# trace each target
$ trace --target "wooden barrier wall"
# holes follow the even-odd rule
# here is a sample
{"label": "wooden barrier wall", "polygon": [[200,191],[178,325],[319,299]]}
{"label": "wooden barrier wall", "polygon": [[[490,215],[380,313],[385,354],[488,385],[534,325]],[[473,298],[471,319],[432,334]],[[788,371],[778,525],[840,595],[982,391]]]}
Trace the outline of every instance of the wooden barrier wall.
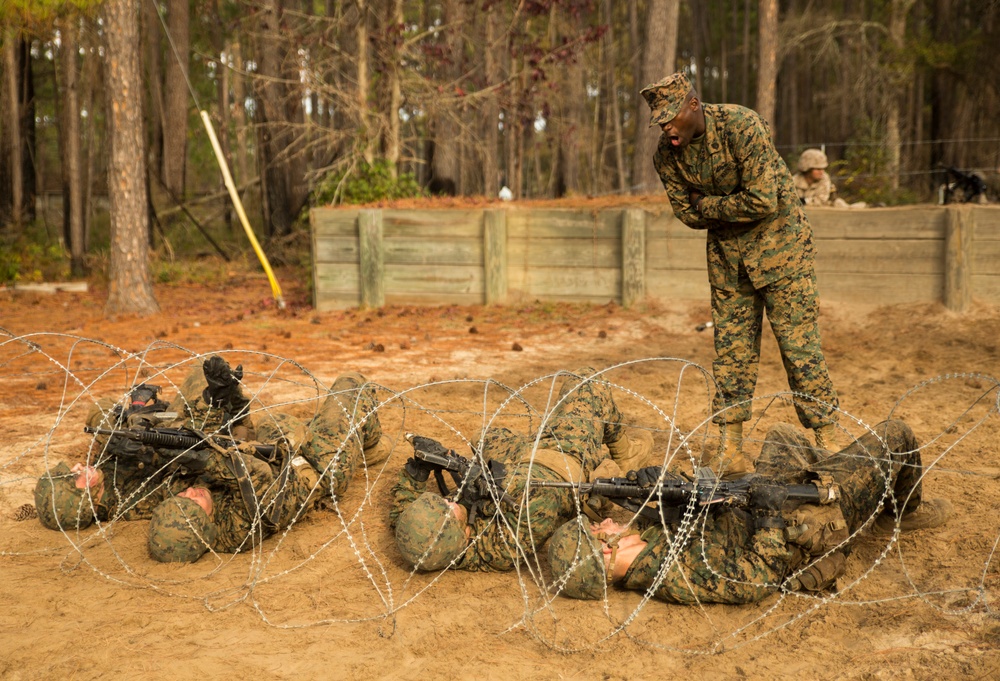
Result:
{"label": "wooden barrier wall", "polygon": [[[358,306],[377,307],[387,304],[452,304],[515,303],[530,300],[620,303],[628,307],[648,299],[706,300],[709,294],[705,256],[705,232],[686,228],[664,204],[649,209],[641,206],[598,210],[529,208],[514,206],[472,210],[312,209],[314,305],[319,310]],[[873,209],[809,209],[817,251],[817,278],[823,300],[872,304],[941,301],[953,310],[963,311],[974,298],[1000,305],[1000,206],[915,206]]]}

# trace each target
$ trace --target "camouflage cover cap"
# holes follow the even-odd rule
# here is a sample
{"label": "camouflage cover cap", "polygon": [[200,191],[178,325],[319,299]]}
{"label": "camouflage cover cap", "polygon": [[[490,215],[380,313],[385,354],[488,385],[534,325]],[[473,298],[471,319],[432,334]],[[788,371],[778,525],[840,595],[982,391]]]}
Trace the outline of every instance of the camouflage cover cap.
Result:
{"label": "camouflage cover cap", "polygon": [[659,126],[673,119],[680,110],[692,88],[687,76],[681,71],[668,76],[660,81],[646,86],[639,92],[645,99],[651,110],[650,127]]}
{"label": "camouflage cover cap", "polygon": [[468,541],[465,534],[465,525],[456,518],[447,502],[437,494],[426,492],[403,510],[399,517],[396,529],[396,542],[401,553],[408,563],[419,569],[429,571],[438,570],[447,566],[460,555],[467,545]]}
{"label": "camouflage cover cap", "polygon": [[203,509],[193,500],[182,497],[171,497],[157,506],[153,511],[150,523],[148,545],[151,557],[160,562],[195,562],[207,551],[217,538],[217,529]]}
{"label": "camouflage cover cap", "polygon": [[551,538],[548,551],[550,564],[555,585],[563,595],[581,600],[596,600],[603,597],[606,574],[604,557],[600,542],[577,520],[571,520],[558,528]]}
{"label": "camouflage cover cap", "polygon": [[93,501],[87,498],[86,490],[76,488],[75,483],[76,476],[65,463],[60,463],[40,477],[34,490],[34,500],[39,519],[47,529],[58,530],[83,529],[90,525],[94,518]]}
{"label": "camouflage cover cap", "polygon": [[798,162],[798,171],[804,173],[813,169],[824,169],[828,167],[828,159],[825,153],[819,149],[811,148],[802,152]]}

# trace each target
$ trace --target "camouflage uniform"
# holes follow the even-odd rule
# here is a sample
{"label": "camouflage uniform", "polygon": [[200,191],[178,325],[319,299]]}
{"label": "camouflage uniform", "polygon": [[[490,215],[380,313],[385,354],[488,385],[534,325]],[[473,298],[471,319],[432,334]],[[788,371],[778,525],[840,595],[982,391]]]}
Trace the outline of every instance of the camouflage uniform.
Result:
{"label": "camouflage uniform", "polygon": [[[818,323],[819,303],[815,286],[812,230],[798,200],[790,172],[773,145],[767,124],[755,111],[736,105],[703,104],[706,133],[684,147],[673,148],[667,135],[662,135],[653,161],[677,218],[693,229],[707,229],[707,258],[712,297],[716,358],[713,367],[717,390],[714,402],[717,423],[741,423],[751,418],[751,402],[757,378],[763,315],[765,309],[778,343],[791,390],[819,401],[794,399],[799,421],[809,429],[833,422],[838,401],[821,348]],[[692,190],[704,195],[695,210],[689,199]],[[648,86],[643,92],[648,101],[656,101]]]}
{"label": "camouflage uniform", "polygon": [[836,188],[827,172],[823,171],[821,178],[810,185],[804,173],[795,173],[793,179],[796,193],[803,205],[810,206],[833,206],[837,204]]}
{"label": "camouflage uniform", "polygon": [[[809,472],[831,475],[841,489],[840,507],[852,535],[875,515],[887,489],[901,503],[905,502],[904,512],[914,511],[921,502],[921,463],[916,440],[911,430],[902,421],[886,421],[836,455],[826,458],[811,448],[803,436],[789,426],[769,431],[757,473],[774,477],[786,483],[801,483]],[[679,553],[653,595],[665,601],[686,604],[701,602],[737,604],[756,602],[770,594],[802,557],[787,543],[783,529],[765,528],[753,532],[753,522],[747,514],[734,509],[703,517],[688,544]],[[653,584],[671,547],[670,539],[660,526],[643,532],[642,539],[649,542],[626,572],[623,584],[626,588],[645,591]],[[814,462],[805,470],[801,467],[802,455]],[[846,555],[851,551],[848,545],[839,550]]]}
{"label": "camouflage uniform", "polygon": [[[211,520],[217,529],[212,549],[218,552],[236,552],[288,527],[299,515],[309,511],[319,501],[344,494],[363,456],[363,450],[377,444],[383,434],[376,412],[377,400],[374,390],[359,373],[349,373],[338,378],[317,414],[306,423],[287,414],[272,414],[266,419],[258,419],[254,427],[258,438],[262,442],[277,442],[283,453],[274,467],[250,453],[232,447],[224,451],[206,450],[207,456],[199,478],[212,494],[214,508]],[[317,480],[323,480],[317,490]]]}
{"label": "camouflage uniform", "polygon": [[[151,451],[147,446],[130,440],[118,439],[109,444],[108,436],[100,435],[94,439],[91,453],[85,458],[104,474],[103,493],[99,494],[75,487],[75,475],[67,464],[60,463],[42,475],[35,489],[35,503],[41,523],[50,529],[84,529],[94,521],[109,522],[120,517],[128,521],[149,519],[154,508],[170,495],[181,491],[190,484],[191,478],[181,475],[177,470],[157,471],[141,464],[136,456],[141,450]],[[117,415],[115,402],[109,398],[101,398],[92,408],[86,420],[87,425],[94,428],[125,428],[136,427],[149,417],[149,413],[136,413],[123,417]]]}
{"label": "camouflage uniform", "polygon": [[[502,504],[498,514],[494,503],[488,502],[472,524],[471,544],[455,568],[474,571],[510,571],[520,561],[520,552],[530,553],[545,543],[559,525],[576,515],[577,509],[572,490],[544,488],[531,490],[526,506],[511,509]],[[563,380],[560,393],[562,400],[541,432],[538,449],[559,451],[579,466],[586,477],[608,457],[601,445],[617,441],[625,435],[621,417],[608,386],[600,381],[580,381],[595,372],[592,368],[584,368]],[[483,460],[494,459],[504,464],[507,471],[504,488],[514,501],[522,501],[528,479],[557,481],[565,479],[565,471],[556,471],[531,459],[536,437],[515,434],[504,428],[492,428],[482,436]],[[427,490],[427,482],[416,481],[404,469],[393,489],[394,501],[389,523],[395,528],[400,513]]]}

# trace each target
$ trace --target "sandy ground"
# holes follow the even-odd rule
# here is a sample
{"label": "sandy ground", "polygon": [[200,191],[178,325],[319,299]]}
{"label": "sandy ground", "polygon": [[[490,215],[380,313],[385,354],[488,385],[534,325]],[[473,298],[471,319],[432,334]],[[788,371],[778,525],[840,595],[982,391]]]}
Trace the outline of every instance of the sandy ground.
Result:
{"label": "sandy ground", "polygon": [[[707,300],[627,311],[615,306],[528,305],[518,308],[459,307],[315,313],[300,286],[284,280],[289,309],[276,310],[264,279],[236,274],[226,289],[167,286],[155,291],[164,313],[148,319],[103,320],[104,292],[46,295],[0,291],[0,415],[5,430],[0,456],[0,679],[193,677],[272,678],[807,678],[812,679],[997,678],[1000,673],[997,543],[1000,532],[1000,420],[996,414],[1000,309],[980,305],[960,316],[933,305],[869,309],[823,305],[824,347],[843,407],[842,423],[855,434],[889,416],[906,419],[924,445],[926,495],[948,497],[957,511],[947,526],[891,538],[861,535],[838,593],[826,599],[775,596],[756,606],[683,607],[643,601],[642,594],[612,590],[606,603],[551,599],[537,581],[545,566],[531,563],[518,574],[411,574],[397,555],[386,525],[389,487],[410,448],[401,443],[384,467],[362,473],[344,498],[339,513],[317,512],[253,552],[181,566],[156,564],[145,553],[145,522],[121,523],[65,535],[44,529],[36,520],[15,521],[16,509],[31,501],[34,480],[49,464],[81,458],[89,443],[80,425],[88,407],[99,395],[121,395],[137,375],[163,385],[166,393],[205,352],[222,351],[246,369],[245,383],[262,401],[306,414],[340,371],[359,370],[378,385],[386,433],[423,432],[461,450],[488,417],[529,429],[543,414],[556,371],[590,365],[605,372],[631,425],[654,429],[658,449],[667,450],[672,425],[686,433],[705,431],[710,395],[703,371],[713,360],[711,332],[695,330],[709,315]],[[754,435],[776,421],[795,421],[780,361],[769,329],[765,335]]]}

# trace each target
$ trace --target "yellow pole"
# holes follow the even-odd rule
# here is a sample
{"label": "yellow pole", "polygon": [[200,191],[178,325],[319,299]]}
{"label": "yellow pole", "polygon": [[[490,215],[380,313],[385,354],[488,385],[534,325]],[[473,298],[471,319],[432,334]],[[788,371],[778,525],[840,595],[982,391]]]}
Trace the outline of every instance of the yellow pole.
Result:
{"label": "yellow pole", "polygon": [[267,258],[260,246],[250,225],[227,164],[209,116],[206,111],[201,110],[200,115],[209,137],[223,175],[225,185],[247,236],[262,265],[271,285],[273,295],[280,310],[285,308],[282,292]]}

